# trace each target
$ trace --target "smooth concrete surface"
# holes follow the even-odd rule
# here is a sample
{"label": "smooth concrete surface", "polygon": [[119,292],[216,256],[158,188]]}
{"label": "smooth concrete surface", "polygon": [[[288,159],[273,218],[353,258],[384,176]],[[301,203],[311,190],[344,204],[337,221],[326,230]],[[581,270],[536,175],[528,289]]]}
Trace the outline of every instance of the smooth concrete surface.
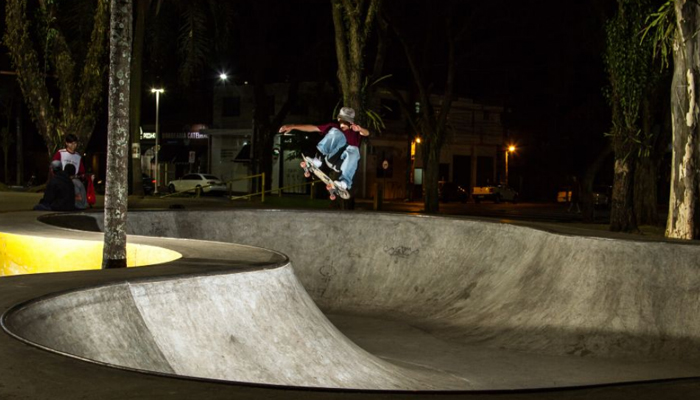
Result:
{"label": "smooth concrete surface", "polygon": [[[103,251],[103,241],[74,239],[52,238],[10,234],[0,232],[0,276],[5,276],[35,273],[60,272],[94,269],[100,269]],[[160,247],[127,243],[127,267],[137,267],[165,263],[178,259],[182,256],[174,251]],[[46,251],[36,251],[42,248]]]}
{"label": "smooth concrete surface", "polygon": [[452,341],[557,355],[643,359],[698,359],[700,334],[700,247],[680,244],[626,241],[561,235],[519,226],[461,219],[366,213],[318,213],[298,211],[227,211],[223,212],[175,212],[133,213],[128,229],[134,234],[191,238],[253,245],[277,250],[290,257],[297,275],[314,300],[325,312],[371,316],[393,316]]}
{"label": "smooth concrete surface", "polygon": [[[343,367],[358,389],[395,388],[432,389],[424,392],[333,391],[181,379],[95,365],[23,345],[7,335],[0,337],[1,372],[0,398],[52,398],[45,389],[21,387],[31,360],[44,366],[39,375],[47,388],[62,387],[75,398],[119,398],[118,393],[142,393],[144,398],[330,398],[439,397],[435,388],[463,390],[444,392],[450,398],[690,398],[700,393],[698,378],[666,379],[698,376],[698,247],[671,243],[631,242],[560,235],[518,226],[467,220],[367,213],[267,211],[181,212],[129,213],[131,234],[179,237],[197,240],[174,240],[129,236],[181,252],[184,258],[164,265],[132,270],[48,274],[0,279],[0,295],[6,328],[28,339],[109,364],[217,379],[230,379],[232,368],[216,369],[232,360],[242,366],[237,374],[274,376],[278,382],[314,386],[304,379],[344,382]],[[67,232],[32,221],[32,215],[0,215],[0,228],[51,236]],[[224,242],[247,244],[273,249],[269,254],[245,246],[243,252],[258,256],[226,261]],[[278,361],[288,375],[267,368]],[[325,359],[334,361],[325,367],[307,365]],[[78,236],[100,234],[66,231]],[[317,304],[335,326],[315,309]],[[101,384],[85,384],[90,379],[100,379]],[[301,370],[289,369],[290,364],[301,364]],[[386,372],[373,382],[370,375]],[[292,260],[293,271],[282,254]]]}
{"label": "smooth concrete surface", "polygon": [[27,305],[6,317],[5,328],[26,340],[63,353],[116,366],[193,377],[268,384],[341,388],[390,389],[445,389],[463,388],[460,379],[420,369],[401,367],[372,356],[351,342],[334,327],[318,309],[297,280],[289,265],[277,269],[113,285],[58,296]]}

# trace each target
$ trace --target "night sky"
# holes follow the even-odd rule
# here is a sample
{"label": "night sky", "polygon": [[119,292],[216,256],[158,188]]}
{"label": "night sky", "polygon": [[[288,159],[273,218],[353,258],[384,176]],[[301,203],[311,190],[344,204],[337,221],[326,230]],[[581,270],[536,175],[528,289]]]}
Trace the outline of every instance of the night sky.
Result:
{"label": "night sky", "polygon": [[[607,83],[601,55],[604,44],[603,18],[610,13],[608,1],[600,0],[569,2],[563,8],[560,1],[544,0],[529,2],[494,0],[485,2],[487,10],[476,19],[468,36],[458,43],[458,66],[457,91],[460,96],[490,104],[503,105],[507,110],[505,121],[510,139],[518,144],[518,153],[512,159],[512,173],[525,175],[530,182],[542,179],[563,181],[568,174],[582,175],[587,165],[605,143],[604,134],[610,127],[610,112],[603,96],[603,88]],[[211,121],[211,95],[220,71],[225,70],[239,80],[247,80],[252,72],[242,48],[251,35],[249,30],[232,29],[226,43],[210,54],[210,64],[203,67],[192,86],[186,87],[177,82],[177,50],[155,39],[158,35],[170,37],[169,45],[174,47],[178,21],[177,11],[164,8],[149,32],[144,67],[144,91],[142,121],[144,125],[153,124],[154,104],[147,90],[153,84],[166,86],[168,95],[161,98],[161,122],[164,128],[181,130],[184,125]],[[247,20],[267,27],[266,49],[270,59],[264,66],[269,81],[285,80],[294,65],[306,80],[324,80],[333,83],[336,75],[333,25],[329,0],[325,0],[275,1],[261,21]],[[423,21],[430,17],[424,13],[424,4],[435,4],[427,1],[385,1],[393,16],[413,27],[413,34],[420,34]],[[400,45],[392,39],[383,73],[393,75],[388,84],[401,88],[410,86],[409,72]],[[444,80],[444,58],[436,52],[431,76],[437,89]],[[464,9],[454,16],[456,24],[464,23],[472,2],[462,1],[459,6]],[[91,147],[103,147],[100,131],[106,129],[106,121],[100,121]],[[10,70],[4,53],[0,70]],[[2,85],[6,84],[8,77],[2,76]],[[434,49],[443,48],[437,40]],[[372,40],[369,45],[371,58]]]}

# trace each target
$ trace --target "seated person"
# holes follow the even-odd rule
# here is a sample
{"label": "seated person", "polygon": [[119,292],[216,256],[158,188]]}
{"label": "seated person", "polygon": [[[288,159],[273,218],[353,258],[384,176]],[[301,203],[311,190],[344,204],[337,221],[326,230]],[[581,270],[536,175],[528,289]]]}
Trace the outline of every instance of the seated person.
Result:
{"label": "seated person", "polygon": [[88,206],[86,191],[85,187],[80,179],[76,175],[76,169],[75,165],[71,164],[66,164],[64,167],[64,173],[69,177],[70,177],[74,185],[75,199],[75,208],[79,210],[85,210]]}
{"label": "seated person", "polygon": [[46,187],[43,198],[40,201],[34,208],[34,210],[45,211],[71,211],[75,210],[75,187],[72,181],[62,169],[62,165],[61,161],[53,160],[51,164],[52,177]]}

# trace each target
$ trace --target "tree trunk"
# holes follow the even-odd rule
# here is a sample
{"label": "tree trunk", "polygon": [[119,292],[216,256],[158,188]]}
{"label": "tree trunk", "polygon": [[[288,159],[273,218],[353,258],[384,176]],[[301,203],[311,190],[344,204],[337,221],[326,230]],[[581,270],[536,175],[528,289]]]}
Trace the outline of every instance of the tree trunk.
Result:
{"label": "tree trunk", "polygon": [[126,246],[126,228],[128,201],[128,162],[130,79],[132,40],[132,0],[111,0],[109,87],[108,120],[107,176],[104,211],[104,224],[105,228],[102,269],[127,267]]}
{"label": "tree trunk", "polygon": [[693,239],[700,237],[700,215],[698,215],[698,194],[700,179],[697,171],[699,158],[698,127],[698,115],[700,108],[697,91],[700,78],[700,44],[696,37],[700,24],[700,7],[697,3],[684,0],[676,0],[675,5],[677,24],[677,29],[674,46],[674,70],[671,94],[673,138],[673,148],[671,186],[666,236],[670,238]]}
{"label": "tree trunk", "polygon": [[[3,159],[4,165],[4,182],[5,184],[9,184],[9,167],[8,169],[9,164],[8,162],[9,148],[10,144],[8,143],[7,142],[7,146],[3,146],[3,151],[4,155]],[[9,128],[8,130],[4,130],[3,135],[7,135],[8,139],[10,134]]]}
{"label": "tree trunk", "polygon": [[[358,2],[331,0],[332,12],[335,34],[335,45],[338,64],[338,74],[339,82],[342,92],[342,106],[351,107],[356,111],[356,122],[363,126],[367,123],[363,98],[364,50],[371,28],[374,23],[375,16],[381,6],[381,0],[373,0]],[[338,205],[343,209],[355,209],[354,195],[350,200],[341,200]],[[381,67],[382,63],[380,59],[375,65]]]}
{"label": "tree trunk", "polygon": [[21,187],[24,183],[24,161],[23,138],[22,111],[23,107],[22,106],[23,103],[20,99],[18,106],[16,117],[16,155],[17,175],[16,173],[17,180],[16,184]]}
{"label": "tree trunk", "polygon": [[659,164],[650,157],[643,157],[638,160],[635,168],[634,185],[634,203],[635,215],[639,225],[648,225],[657,226],[659,223],[659,217],[657,205],[658,199],[657,193],[658,171]]}
{"label": "tree trunk", "polygon": [[438,182],[439,182],[439,155],[440,149],[433,144],[426,143],[425,148],[426,153],[424,157],[425,166],[424,185],[424,208],[426,213],[431,214],[435,214],[439,212]]}
{"label": "tree trunk", "polygon": [[130,95],[130,140],[132,148],[131,165],[131,186],[133,195],[144,196],[142,178],[140,141],[141,139],[141,115],[142,97],[143,55],[146,26],[146,19],[150,8],[151,0],[140,0],[135,3],[136,7],[136,15],[131,70]]}
{"label": "tree trunk", "polygon": [[611,212],[610,230],[616,232],[633,232],[638,230],[636,219],[634,212],[633,195],[634,162],[632,154],[625,157],[616,152],[616,157],[614,169],[614,179]]}

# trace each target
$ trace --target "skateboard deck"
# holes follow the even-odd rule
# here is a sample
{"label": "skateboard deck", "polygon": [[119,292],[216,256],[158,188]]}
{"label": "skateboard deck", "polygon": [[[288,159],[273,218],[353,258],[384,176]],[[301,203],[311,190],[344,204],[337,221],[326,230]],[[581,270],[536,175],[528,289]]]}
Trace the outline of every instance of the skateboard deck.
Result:
{"label": "skateboard deck", "polygon": [[313,165],[312,159],[302,154],[303,161],[302,161],[301,165],[305,172],[305,176],[308,178],[312,172],[316,176],[322,181],[326,184],[326,189],[329,191],[331,200],[335,200],[337,196],[339,196],[344,199],[348,199],[351,197],[349,192],[337,186],[337,184],[322,171],[314,166]]}

